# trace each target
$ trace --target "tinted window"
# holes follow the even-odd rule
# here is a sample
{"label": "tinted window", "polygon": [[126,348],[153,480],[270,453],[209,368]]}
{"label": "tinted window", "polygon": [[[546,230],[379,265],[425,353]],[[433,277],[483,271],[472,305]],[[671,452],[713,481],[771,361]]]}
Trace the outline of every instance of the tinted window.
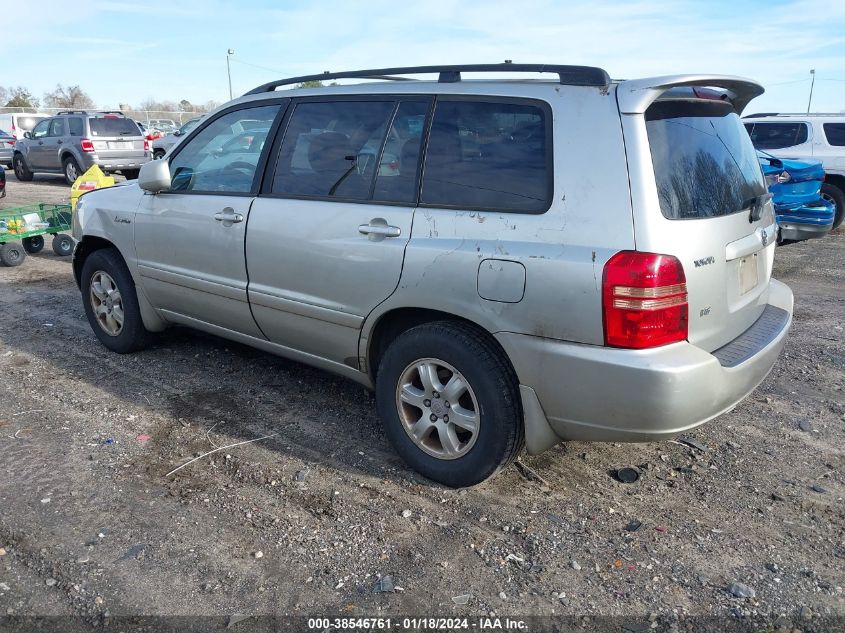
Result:
{"label": "tinted window", "polygon": [[759,149],[778,149],[798,145],[807,141],[808,137],[807,125],[804,123],[755,123],[751,132],[750,131],[752,141],[755,147]]}
{"label": "tinted window", "polygon": [[[268,105],[229,112],[213,121],[182,147],[169,163],[172,176],[171,191],[248,193],[252,190],[257,166],[271,126],[280,109],[280,105]],[[261,122],[261,126],[244,132],[241,122],[246,119]]]}
{"label": "tinted window", "polygon": [[329,101],[312,103],[298,103],[290,119],[280,151],[272,188],[272,192],[298,195],[360,199],[370,199],[370,193],[387,127],[395,106],[395,102],[369,101],[365,102]]}
{"label": "tinted window", "polygon": [[16,122],[16,126],[18,130],[24,131],[28,131],[32,130],[38,122],[44,120],[45,117],[35,117],[22,115],[17,117]]}
{"label": "tinted window", "polygon": [[407,101],[401,103],[390,127],[380,159],[373,199],[391,202],[415,202],[417,197],[417,176],[425,121],[429,106],[429,102],[415,102]]}
{"label": "tinted window", "polygon": [[83,126],[82,119],[77,117],[73,117],[68,119],[70,134],[71,136],[80,137],[83,135]]}
{"label": "tinted window", "polygon": [[544,111],[539,106],[501,102],[439,101],[436,107],[426,155],[421,197],[421,202],[436,205],[532,212],[544,212],[548,207],[551,195],[551,182],[547,161],[548,125]]}
{"label": "tinted window", "polygon": [[93,117],[89,118],[89,123],[92,136],[110,137],[121,136],[140,136],[141,134],[139,129],[133,120],[123,117],[109,117]]}
{"label": "tinted window", "polygon": [[50,124],[50,120],[44,120],[40,122],[32,129],[31,134],[32,138],[36,139],[46,137],[48,133]]}
{"label": "tinted window", "polygon": [[54,119],[51,123],[49,132],[49,136],[54,137],[60,137],[65,135],[65,119]]}
{"label": "tinted window", "polygon": [[664,216],[673,219],[716,217],[738,212],[748,207],[751,199],[767,191],[755,150],[744,127],[730,104],[712,101],[658,101],[648,108],[646,115],[646,125],[661,209]]}
{"label": "tinted window", "polygon": [[830,145],[837,146],[845,146],[845,123],[825,123],[823,126],[824,132]]}

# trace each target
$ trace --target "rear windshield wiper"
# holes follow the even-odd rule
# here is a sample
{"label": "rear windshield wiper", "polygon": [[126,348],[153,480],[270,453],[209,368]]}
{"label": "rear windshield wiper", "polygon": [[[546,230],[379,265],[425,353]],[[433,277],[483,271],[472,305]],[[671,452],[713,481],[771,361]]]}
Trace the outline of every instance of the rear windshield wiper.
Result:
{"label": "rear windshield wiper", "polygon": [[760,220],[766,203],[770,201],[773,197],[773,195],[770,191],[750,198],[743,202],[742,208],[749,208],[749,222],[752,223]]}

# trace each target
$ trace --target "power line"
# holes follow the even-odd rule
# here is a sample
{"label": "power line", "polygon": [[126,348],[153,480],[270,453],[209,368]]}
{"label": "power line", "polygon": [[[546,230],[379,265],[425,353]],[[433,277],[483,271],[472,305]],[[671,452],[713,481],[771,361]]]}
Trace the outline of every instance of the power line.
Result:
{"label": "power line", "polygon": [[271,72],[279,76],[283,76],[286,74],[281,71],[274,69],[251,63],[232,57],[232,61],[236,62],[236,63],[260,69]]}

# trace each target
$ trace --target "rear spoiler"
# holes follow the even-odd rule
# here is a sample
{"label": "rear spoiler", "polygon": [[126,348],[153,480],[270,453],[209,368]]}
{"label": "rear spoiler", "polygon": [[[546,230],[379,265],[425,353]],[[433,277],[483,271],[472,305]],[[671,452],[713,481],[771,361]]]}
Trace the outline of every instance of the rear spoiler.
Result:
{"label": "rear spoiler", "polygon": [[724,89],[728,101],[733,105],[737,114],[741,114],[750,101],[764,92],[764,88],[754,80],[728,75],[709,75],[690,74],[686,75],[672,75],[643,79],[620,81],[616,91],[620,112],[624,114],[642,114],[656,100],[662,95],[673,88],[692,87],[702,87]]}

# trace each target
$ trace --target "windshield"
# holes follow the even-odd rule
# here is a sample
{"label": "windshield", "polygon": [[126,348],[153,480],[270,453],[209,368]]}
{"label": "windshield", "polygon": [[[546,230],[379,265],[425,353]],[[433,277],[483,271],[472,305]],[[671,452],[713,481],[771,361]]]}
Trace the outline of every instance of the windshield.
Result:
{"label": "windshield", "polygon": [[140,136],[141,134],[139,129],[135,122],[130,119],[119,117],[91,117],[89,121],[92,136],[108,137],[121,136]]}
{"label": "windshield", "polygon": [[766,193],[766,187],[756,152],[742,123],[730,104],[718,101],[668,100],[655,102],[646,111],[646,124],[661,209],[664,216],[670,219],[683,219],[717,217],[736,213],[748,208],[758,196]]}

